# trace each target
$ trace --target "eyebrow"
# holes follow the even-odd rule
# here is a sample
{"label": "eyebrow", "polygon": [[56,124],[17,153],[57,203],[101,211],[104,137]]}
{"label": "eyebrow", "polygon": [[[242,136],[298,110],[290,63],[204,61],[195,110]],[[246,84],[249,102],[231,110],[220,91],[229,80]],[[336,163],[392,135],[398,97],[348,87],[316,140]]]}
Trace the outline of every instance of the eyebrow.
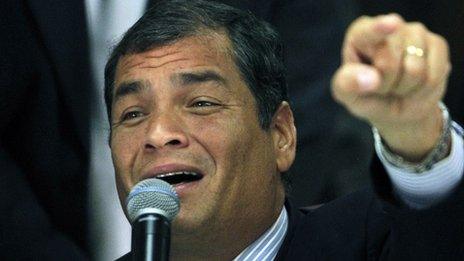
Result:
{"label": "eyebrow", "polygon": [[[176,74],[171,77],[171,81],[177,83],[181,86],[185,86],[212,81],[217,83],[222,86],[226,86],[226,79],[218,73],[209,69],[204,71],[196,72],[184,72]],[[140,81],[133,81],[129,82],[124,82],[117,86],[114,96],[113,102],[115,102],[125,96],[133,94],[137,94],[148,88],[148,85]]]}
{"label": "eyebrow", "polygon": [[132,82],[124,82],[122,83],[118,86],[114,95],[114,102],[115,102],[123,97],[128,95],[140,93],[142,91],[148,87],[140,81],[134,81]]}
{"label": "eyebrow", "polygon": [[183,72],[172,76],[171,81],[180,84],[181,86],[188,85],[193,85],[210,81],[218,83],[220,85],[226,86],[227,82],[225,78],[218,73],[214,71],[210,70],[204,70],[206,71],[192,72]]}

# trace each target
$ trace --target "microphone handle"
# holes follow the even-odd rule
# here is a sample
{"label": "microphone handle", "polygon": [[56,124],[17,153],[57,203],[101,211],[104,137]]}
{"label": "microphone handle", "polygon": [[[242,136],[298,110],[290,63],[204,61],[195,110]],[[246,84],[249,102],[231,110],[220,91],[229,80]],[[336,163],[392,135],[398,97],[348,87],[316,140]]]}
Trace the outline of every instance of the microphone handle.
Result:
{"label": "microphone handle", "polygon": [[164,216],[154,213],[148,213],[140,216],[132,225],[132,255],[134,261],[169,261],[170,239],[170,222]]}

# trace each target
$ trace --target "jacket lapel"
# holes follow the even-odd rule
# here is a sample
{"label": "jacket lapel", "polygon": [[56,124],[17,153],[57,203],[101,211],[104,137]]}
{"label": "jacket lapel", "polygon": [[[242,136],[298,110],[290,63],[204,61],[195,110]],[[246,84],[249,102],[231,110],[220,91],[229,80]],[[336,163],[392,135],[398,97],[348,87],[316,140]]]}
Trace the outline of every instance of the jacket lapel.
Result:
{"label": "jacket lapel", "polygon": [[281,261],[286,260],[287,255],[292,241],[294,237],[295,231],[300,223],[300,221],[303,216],[303,214],[296,208],[294,206],[289,198],[286,198],[285,203],[285,207],[287,211],[288,215],[288,225],[287,232],[285,236],[284,240],[276,256],[275,260],[277,261]]}

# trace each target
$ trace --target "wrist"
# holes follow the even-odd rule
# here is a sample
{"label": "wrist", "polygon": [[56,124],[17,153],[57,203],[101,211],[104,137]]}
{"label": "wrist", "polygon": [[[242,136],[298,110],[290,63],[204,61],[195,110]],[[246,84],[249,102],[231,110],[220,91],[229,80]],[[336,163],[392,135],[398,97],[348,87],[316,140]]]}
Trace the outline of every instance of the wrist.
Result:
{"label": "wrist", "polygon": [[448,112],[441,102],[432,112],[428,113],[428,116],[417,122],[396,123],[396,125],[390,124],[385,127],[381,125],[375,125],[384,145],[393,153],[400,156],[409,162],[420,162],[434,149],[443,133],[445,129],[445,122],[449,122]]}
{"label": "wrist", "polygon": [[[396,150],[392,149],[390,144],[386,143],[385,138],[381,137],[377,129],[373,127],[374,137],[376,142],[380,147],[380,151],[386,160],[393,165],[407,170],[411,172],[420,173],[430,169],[436,163],[449,155],[451,146],[451,122],[448,111],[444,105],[440,103],[441,124],[437,124],[441,127],[438,134],[438,138],[431,139],[428,141],[432,140],[432,145],[424,145],[421,139],[420,140],[421,133],[411,135],[415,138],[415,148],[424,149],[424,152],[416,153],[402,154]],[[423,148],[432,147],[428,149]],[[407,145],[406,141],[404,145]],[[409,147],[406,151],[410,149]]]}

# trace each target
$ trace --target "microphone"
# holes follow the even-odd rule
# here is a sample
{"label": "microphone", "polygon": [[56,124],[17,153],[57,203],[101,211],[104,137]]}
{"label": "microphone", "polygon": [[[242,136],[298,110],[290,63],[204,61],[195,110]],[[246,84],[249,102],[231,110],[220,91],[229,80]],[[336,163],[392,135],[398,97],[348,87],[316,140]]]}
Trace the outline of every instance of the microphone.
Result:
{"label": "microphone", "polygon": [[170,241],[170,224],[173,219],[179,212],[180,204],[177,194],[172,186],[168,183],[159,179],[154,178],[144,180],[136,184],[126,199],[128,218],[132,225],[132,236],[131,249],[133,260],[138,261],[142,260],[147,261],[155,260],[156,261],[166,261],[169,259]]}

